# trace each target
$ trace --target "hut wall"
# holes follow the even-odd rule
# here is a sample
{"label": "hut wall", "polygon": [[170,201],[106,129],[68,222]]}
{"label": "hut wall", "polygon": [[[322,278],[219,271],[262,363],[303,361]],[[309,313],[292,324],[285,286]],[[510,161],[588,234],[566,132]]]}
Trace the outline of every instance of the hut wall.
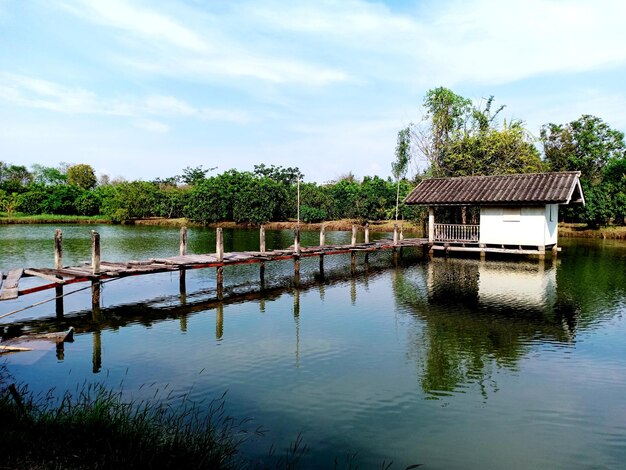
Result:
{"label": "hut wall", "polygon": [[[487,206],[481,208],[480,221],[480,244],[544,246],[556,243],[556,222],[550,222],[548,217],[550,208],[545,205],[538,206],[522,207],[518,206],[494,207]],[[556,215],[552,219],[557,220]]]}
{"label": "hut wall", "polygon": [[545,227],[545,245],[547,246],[557,244],[558,228],[558,212],[559,204],[547,204],[545,207],[545,218],[546,222]]}

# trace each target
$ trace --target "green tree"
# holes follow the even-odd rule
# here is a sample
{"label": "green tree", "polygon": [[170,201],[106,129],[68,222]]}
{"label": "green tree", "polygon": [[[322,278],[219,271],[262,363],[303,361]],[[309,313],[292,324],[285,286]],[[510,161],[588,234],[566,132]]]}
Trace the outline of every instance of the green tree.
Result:
{"label": "green tree", "polygon": [[462,176],[528,173],[539,172],[543,170],[543,165],[538,151],[534,145],[532,139],[524,128],[521,121],[515,121],[510,124],[504,123],[502,129],[492,129],[482,130],[477,133],[465,133],[449,144],[448,150],[442,162],[441,171],[443,176]]}
{"label": "green tree", "polygon": [[43,184],[48,185],[54,185],[65,184],[67,181],[67,176],[63,169],[63,168],[46,167],[46,166],[39,164],[35,164],[31,166],[34,182]]}
{"label": "green tree", "polygon": [[439,87],[429,90],[426,94],[423,105],[426,111],[425,117],[429,120],[429,125],[425,132],[420,133],[417,144],[419,149],[429,162],[434,175],[439,176],[444,158],[447,153],[450,142],[461,132],[465,129],[471,110],[471,101],[453,92],[449,88]]}
{"label": "green tree", "polygon": [[410,159],[410,127],[408,127],[399,131],[395,155],[395,160],[392,164],[392,173],[397,182],[396,203],[395,220],[398,221],[400,188],[400,180],[406,176]]}
{"label": "green tree", "polygon": [[0,188],[9,193],[15,192],[20,193],[26,191],[26,186],[33,181],[33,176],[25,166],[9,164],[0,161]]}
{"label": "green tree", "polygon": [[584,115],[580,118],[565,125],[550,123],[542,126],[540,136],[546,161],[552,171],[565,171],[572,170],[581,171],[581,179],[596,185],[602,178],[602,172],[609,161],[626,157],[626,146],[623,133],[612,128],[601,119],[590,115]]}
{"label": "green tree", "polygon": [[69,184],[75,185],[81,188],[86,189],[91,189],[95,187],[97,180],[95,173],[93,169],[90,165],[84,164],[79,164],[71,166],[67,169],[67,180]]}
{"label": "green tree", "polygon": [[183,174],[176,178],[188,185],[195,185],[204,180],[205,180],[208,173],[216,169],[218,167],[212,167],[207,169],[203,169],[201,164],[200,166],[193,168],[189,167],[189,166],[183,169]]}

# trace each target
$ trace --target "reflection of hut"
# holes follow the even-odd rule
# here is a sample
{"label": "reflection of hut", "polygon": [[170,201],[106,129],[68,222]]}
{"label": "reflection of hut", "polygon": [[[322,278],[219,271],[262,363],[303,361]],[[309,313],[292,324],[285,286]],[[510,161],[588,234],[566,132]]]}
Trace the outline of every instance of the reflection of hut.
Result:
{"label": "reflection of hut", "polygon": [[[406,197],[405,204],[425,205],[429,207],[429,220],[428,239],[435,249],[442,245],[462,247],[477,251],[544,252],[547,246],[556,250],[557,240],[558,206],[573,203],[585,203],[579,180],[580,172],[557,172],[555,173],[526,174],[425,179]],[[435,208],[461,208],[463,214],[462,223],[435,223]],[[467,207],[479,209],[479,219],[477,223],[467,224]]]}
{"label": "reflection of hut", "polygon": [[542,264],[532,264],[523,269],[518,265],[512,267],[505,264],[489,264],[481,263],[478,268],[479,276],[479,286],[478,293],[481,304],[506,304],[513,306],[522,304],[526,306],[535,306],[543,310],[553,306],[556,295],[556,267],[545,269]]}

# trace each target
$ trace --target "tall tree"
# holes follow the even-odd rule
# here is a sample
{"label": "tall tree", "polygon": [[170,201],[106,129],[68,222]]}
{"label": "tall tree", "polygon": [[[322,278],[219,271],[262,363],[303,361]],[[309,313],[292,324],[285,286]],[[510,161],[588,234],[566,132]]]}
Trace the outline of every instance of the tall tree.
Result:
{"label": "tall tree", "polygon": [[91,189],[96,186],[97,181],[94,170],[90,165],[86,164],[79,164],[71,166],[67,169],[67,179],[68,183],[78,186],[84,189]]}
{"label": "tall tree", "polygon": [[442,162],[447,152],[450,143],[466,126],[471,110],[471,100],[456,94],[447,88],[439,87],[428,91],[425,97],[423,105],[426,112],[425,118],[430,122],[425,132],[418,133],[419,137],[417,144],[419,149],[429,162],[434,175],[438,176],[441,172]]}
{"label": "tall tree", "polygon": [[396,159],[392,164],[392,173],[397,182],[396,199],[395,221],[398,221],[400,185],[400,180],[405,177],[408,170],[408,166],[410,158],[411,138],[410,127],[408,127],[399,131],[395,155]]}

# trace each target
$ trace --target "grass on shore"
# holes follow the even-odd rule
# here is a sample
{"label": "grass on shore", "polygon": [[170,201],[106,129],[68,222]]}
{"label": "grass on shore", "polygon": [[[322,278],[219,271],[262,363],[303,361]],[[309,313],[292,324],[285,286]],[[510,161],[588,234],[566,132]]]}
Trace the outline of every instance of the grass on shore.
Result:
{"label": "grass on shore", "polygon": [[18,213],[13,214],[10,216],[0,212],[0,224],[104,224],[111,223],[110,219],[103,216],[73,216],[48,214],[34,215],[29,215]]}
{"label": "grass on shore", "polygon": [[611,226],[601,227],[597,229],[591,229],[585,224],[561,223],[559,225],[559,236],[569,238],[596,238],[622,240],[626,240],[626,226]]}
{"label": "grass on shore", "polygon": [[148,401],[137,403],[123,401],[120,393],[111,392],[102,385],[84,385],[73,394],[65,393],[60,401],[53,400],[51,394],[37,399],[24,387],[11,390],[3,382],[0,399],[0,433],[2,437],[2,468],[58,469],[63,468],[86,469],[113,469],[126,468],[159,469],[179,468],[192,469],[220,469],[241,467],[244,463],[238,459],[238,449],[245,440],[259,430],[248,433],[244,428],[247,422],[238,422],[224,414],[224,398],[211,402],[206,410],[191,404],[182,397],[182,404],[175,411],[171,405]]}

